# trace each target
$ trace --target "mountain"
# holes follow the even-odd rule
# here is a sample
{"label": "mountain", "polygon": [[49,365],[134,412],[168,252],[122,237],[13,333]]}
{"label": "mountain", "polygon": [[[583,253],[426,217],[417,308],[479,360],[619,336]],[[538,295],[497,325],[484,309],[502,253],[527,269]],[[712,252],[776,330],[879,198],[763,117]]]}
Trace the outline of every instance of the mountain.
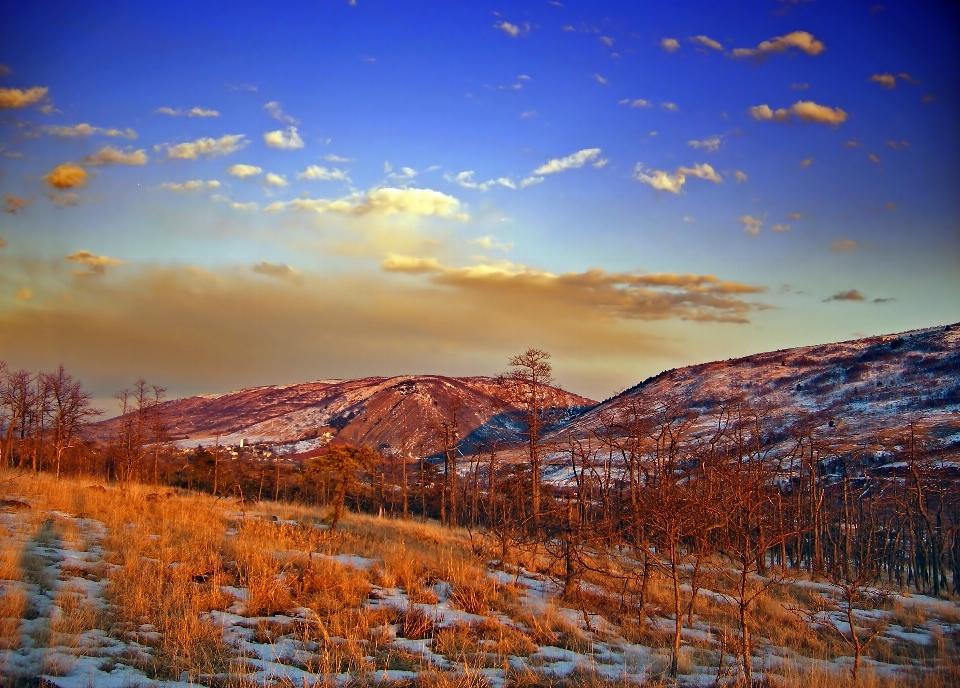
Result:
{"label": "mountain", "polygon": [[[495,377],[394,376],[351,380],[329,380],[295,384],[251,388],[218,395],[202,395],[163,403],[161,408],[172,436],[183,446],[213,443],[219,432],[221,445],[262,442],[293,445],[292,451],[305,452],[315,448],[323,439],[332,436],[347,442],[400,449],[405,433],[408,451],[430,454],[440,450],[441,445],[434,429],[442,419],[451,419],[457,409],[458,435],[467,442],[498,439],[504,442],[518,441],[523,427],[516,408],[503,405],[497,398],[498,386]],[[556,398],[562,415],[597,405],[595,401],[557,389]],[[98,423],[99,436],[109,436],[119,428],[120,417]]]}
{"label": "mountain", "polygon": [[715,418],[713,414],[719,406],[740,400],[767,412],[769,430],[780,445],[791,441],[788,425],[801,419],[815,426],[831,428],[830,433],[863,446],[892,431],[900,431],[911,420],[929,436],[942,442],[952,456],[960,455],[960,324],[945,326],[829,344],[782,350],[665,371],[623,392],[575,418],[552,436],[555,441],[570,435],[586,437],[622,417],[630,407],[651,413],[664,402],[700,416],[699,432],[707,432]]}

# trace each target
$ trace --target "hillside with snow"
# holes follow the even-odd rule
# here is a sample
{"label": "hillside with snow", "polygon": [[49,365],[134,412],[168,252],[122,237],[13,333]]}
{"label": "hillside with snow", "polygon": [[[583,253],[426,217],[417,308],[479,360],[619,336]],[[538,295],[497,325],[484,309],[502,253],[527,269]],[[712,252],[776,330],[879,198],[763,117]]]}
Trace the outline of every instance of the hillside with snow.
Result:
{"label": "hillside with snow", "polygon": [[[501,401],[496,379],[488,377],[451,377],[422,375],[319,381],[298,384],[258,387],[217,395],[203,395],[162,403],[161,409],[171,437],[185,445],[212,444],[218,436],[221,445],[258,443],[289,444],[333,436],[350,443],[397,449],[405,442],[409,452],[432,454],[441,448],[436,428],[443,422],[456,424],[458,437],[477,442],[497,440],[508,443],[519,441],[523,428],[516,408]],[[557,389],[555,399],[561,414],[567,409],[574,411],[595,406],[596,401]],[[107,436],[116,431],[121,419],[113,418],[97,425],[98,434]]]}
{"label": "hillside with snow", "polygon": [[699,416],[701,431],[709,428],[719,409],[742,405],[764,413],[769,430],[781,444],[791,441],[789,428],[795,424],[829,428],[831,433],[862,446],[877,444],[902,431],[911,422],[929,438],[942,444],[952,456],[960,452],[960,324],[938,327],[836,343],[781,350],[665,371],[607,400],[572,421],[553,435],[556,441],[570,434],[585,437],[617,422],[633,411],[650,414],[667,405]]}

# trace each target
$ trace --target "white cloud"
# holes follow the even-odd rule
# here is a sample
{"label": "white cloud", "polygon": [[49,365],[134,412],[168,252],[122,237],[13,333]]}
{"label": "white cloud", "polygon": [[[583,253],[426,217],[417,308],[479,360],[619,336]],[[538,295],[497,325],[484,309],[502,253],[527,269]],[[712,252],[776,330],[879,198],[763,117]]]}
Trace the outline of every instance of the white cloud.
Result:
{"label": "white cloud", "polygon": [[540,176],[558,173],[566,170],[579,168],[598,157],[601,153],[601,148],[592,148],[588,149],[584,149],[563,158],[556,158],[550,160],[533,171],[530,176]]}
{"label": "white cloud", "polygon": [[721,143],[721,136],[713,136],[701,141],[693,140],[688,141],[688,145],[696,149],[703,149],[709,152],[714,152],[718,151]]}
{"label": "white cloud", "polygon": [[844,122],[848,116],[844,110],[821,105],[811,101],[799,101],[788,108],[780,108],[773,111],[768,105],[764,104],[752,107],[749,111],[752,117],[758,120],[789,121],[792,116],[804,122],[818,123],[836,126]]}
{"label": "white cloud", "polygon": [[227,168],[227,173],[231,175],[242,179],[252,176],[258,175],[262,173],[263,169],[257,166],[242,164],[235,164]]}
{"label": "white cloud", "polygon": [[97,127],[84,123],[71,126],[42,126],[41,130],[49,134],[59,136],[65,138],[75,138],[84,137],[92,135],[98,135],[131,139],[136,139],[137,135],[135,131],[130,128],[123,130],[112,128],[105,128]]}
{"label": "white cloud", "polygon": [[614,44],[616,39],[610,37],[604,36],[600,36],[599,39],[605,46],[612,47]]}
{"label": "white cloud", "polygon": [[329,169],[322,166],[312,165],[306,168],[303,172],[297,174],[297,179],[306,180],[341,181],[349,182],[350,180],[347,173],[337,168]]}
{"label": "white cloud", "polygon": [[736,170],[734,174],[736,183],[747,181],[748,175],[744,172],[740,170]]}
{"label": "white cloud", "polygon": [[520,181],[519,188],[522,189],[544,182],[544,177],[529,176],[525,178]]}
{"label": "white cloud", "polygon": [[590,164],[593,167],[599,169],[605,167],[609,162],[609,158],[601,158]]}
{"label": "white cloud", "polygon": [[493,27],[502,31],[511,37],[515,38],[529,33],[530,24],[526,23],[522,27],[516,24],[511,23],[505,20],[493,24]]}
{"label": "white cloud", "polygon": [[268,173],[264,179],[264,184],[269,186],[280,187],[287,187],[289,184],[283,175],[272,173]]}
{"label": "white cloud", "polygon": [[154,150],[158,152],[166,146],[166,159],[196,160],[203,156],[212,158],[230,154],[241,150],[249,143],[243,135],[231,135],[227,134],[218,139],[208,138],[202,138],[192,142],[187,142],[173,145],[163,144],[155,146]]}
{"label": "white cloud", "polygon": [[738,48],[732,51],[733,57],[761,57],[776,53],[782,53],[792,48],[799,50],[811,56],[816,56],[825,50],[825,45],[820,41],[814,38],[812,34],[804,31],[796,31],[785,35],[761,42],[755,49]]}
{"label": "white cloud", "polygon": [[49,89],[45,87],[36,86],[25,90],[9,88],[0,88],[0,110],[9,109],[22,109],[41,102],[46,99]]}
{"label": "white cloud", "polygon": [[205,182],[202,180],[190,180],[182,183],[169,182],[161,184],[161,188],[177,192],[189,192],[199,190],[204,188],[209,189],[220,187],[220,182],[216,180],[210,180]]}
{"label": "white cloud", "polygon": [[745,232],[751,235],[755,236],[760,233],[762,225],[765,223],[761,220],[748,215],[740,217],[736,219],[740,222],[743,223]]}
{"label": "white cloud", "polygon": [[334,154],[328,154],[323,157],[327,162],[336,163],[343,163],[352,162],[351,158],[342,157]]}
{"label": "white cloud", "polygon": [[272,212],[286,209],[301,210],[311,210],[320,214],[330,212],[351,215],[384,215],[436,216],[466,221],[470,217],[461,211],[460,200],[446,194],[429,189],[403,188],[387,188],[374,189],[364,193],[357,193],[335,200],[302,198],[283,202],[274,202],[265,209]]}
{"label": "white cloud", "polygon": [[724,47],[720,43],[704,35],[699,35],[690,38],[691,41],[715,50],[722,51]]}
{"label": "white cloud", "polygon": [[771,227],[772,230],[780,232],[789,231],[792,227],[788,224],[776,224]]}
{"label": "white cloud", "polygon": [[160,107],[154,112],[161,114],[165,114],[171,116],[184,116],[206,118],[219,117],[220,113],[216,110],[210,109],[206,109],[196,106],[185,112],[180,108]]}
{"label": "white cloud", "polygon": [[680,49],[680,44],[676,39],[672,38],[665,38],[660,41],[660,46],[666,51],[671,53],[679,49]]}
{"label": "white cloud", "polygon": [[608,80],[604,77],[599,74],[593,74],[594,78],[598,81],[598,83],[606,85],[607,83],[608,85]]}
{"label": "white cloud", "polygon": [[665,110],[672,112],[676,112],[679,108],[675,103],[671,102],[661,102],[661,107]]}
{"label": "white cloud", "polygon": [[473,179],[474,171],[464,171],[455,175],[445,174],[444,177],[447,181],[468,189],[475,189],[484,192],[495,186],[500,186],[511,189],[516,189],[517,185],[511,178],[503,177],[482,182],[477,182]]}
{"label": "white cloud", "polygon": [[231,202],[229,206],[233,209],[242,211],[247,212],[252,212],[257,211],[259,207],[257,203],[253,202],[242,203],[238,202]]}
{"label": "white cloud", "polygon": [[290,150],[304,148],[304,143],[302,139],[298,134],[296,127],[291,126],[283,130],[272,131],[264,134],[263,137],[265,142],[268,146],[284,150]]}
{"label": "white cloud", "polygon": [[619,104],[624,105],[628,105],[632,108],[647,108],[652,107],[652,103],[645,99],[631,99],[628,98],[619,100]]}
{"label": "white cloud", "polygon": [[280,103],[276,101],[272,101],[265,104],[264,108],[271,117],[279,121],[292,125],[298,125],[299,121],[295,118],[283,112],[280,106]]}
{"label": "white cloud", "polygon": [[84,157],[83,164],[91,166],[107,165],[118,164],[139,166],[144,165],[149,161],[143,149],[132,151],[123,151],[117,148],[110,146],[104,146],[96,153],[92,155]]}
{"label": "white cloud", "polygon": [[675,194],[679,194],[683,185],[688,177],[694,177],[718,183],[723,183],[722,177],[707,163],[695,164],[691,167],[681,166],[672,174],[662,170],[644,170],[642,163],[637,163],[634,170],[634,177],[637,181],[649,185],[655,189]]}

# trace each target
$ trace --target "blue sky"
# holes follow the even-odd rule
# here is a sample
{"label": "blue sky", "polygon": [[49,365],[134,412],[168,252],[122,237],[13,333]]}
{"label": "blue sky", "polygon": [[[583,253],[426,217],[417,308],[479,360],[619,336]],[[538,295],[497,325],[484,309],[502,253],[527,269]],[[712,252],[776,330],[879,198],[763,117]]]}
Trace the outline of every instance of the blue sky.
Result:
{"label": "blue sky", "polygon": [[0,220],[0,361],[43,370],[63,362],[102,398],[141,375],[175,395],[311,379],[412,373],[495,374],[512,354],[532,345],[552,351],[559,381],[574,391],[601,398],[665,368],[754,352],[960,321],[960,173],[957,10],[945,2],[591,3],[395,3],[347,0],[316,3],[88,3],[82,7],[36,2],[4,7],[0,29],[0,193],[7,209]]}

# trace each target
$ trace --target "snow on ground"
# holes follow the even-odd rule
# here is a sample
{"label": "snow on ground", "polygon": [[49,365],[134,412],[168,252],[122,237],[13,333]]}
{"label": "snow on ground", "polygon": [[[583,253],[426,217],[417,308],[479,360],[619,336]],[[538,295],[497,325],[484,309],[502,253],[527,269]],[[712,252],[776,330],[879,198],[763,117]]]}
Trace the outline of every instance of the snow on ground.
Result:
{"label": "snow on ground", "polygon": [[[28,596],[28,609],[19,625],[17,642],[7,642],[0,652],[0,674],[44,677],[51,685],[63,688],[197,685],[185,674],[175,681],[153,681],[132,665],[147,660],[160,635],[151,625],[121,632],[94,627],[71,634],[54,632],[64,617],[63,605],[69,596],[100,612],[109,612],[103,595],[109,568],[102,545],[107,530],[101,522],[58,512],[47,512],[40,530],[31,530],[17,512],[0,512],[3,549],[22,548],[21,560],[34,562],[24,580],[0,580],[3,593],[18,587]],[[482,668],[467,668],[462,659],[438,653],[437,638],[415,639],[401,637],[402,627],[394,624],[373,630],[384,644],[419,664],[413,668],[379,668],[361,672],[377,684],[415,678],[417,669],[480,674],[491,688],[504,687],[511,671],[559,677],[582,671],[615,682],[639,682],[662,673],[669,661],[669,651],[628,642],[620,636],[618,627],[599,614],[588,614],[589,626],[581,611],[564,607],[558,601],[559,587],[549,578],[521,568],[500,569],[491,567],[488,574],[497,584],[514,586],[521,606],[535,618],[551,617],[570,628],[574,638],[558,638],[556,644],[538,644],[528,656],[508,656],[503,661],[482,663]],[[220,588],[235,601],[224,611],[211,611],[204,617],[221,628],[224,640],[244,662],[250,683],[266,686],[283,679],[296,685],[347,684],[357,679],[357,670],[323,674],[317,669],[344,638],[329,637],[322,643],[299,640],[296,627],[322,623],[309,608],[261,618],[243,614],[249,591],[232,585]],[[456,608],[450,583],[436,580],[432,589],[437,601],[431,604],[412,601],[403,588],[372,586],[367,609],[418,612],[430,620],[435,631],[489,623],[491,618],[508,627],[526,632],[531,630],[504,614],[477,615]],[[688,652],[701,652],[700,664],[688,662],[682,685],[712,685],[715,679],[718,643],[710,626],[698,620],[682,634]],[[937,634],[960,633],[960,625],[931,620],[905,627],[894,622],[894,611],[875,609],[856,613],[859,620],[888,622],[883,635],[887,640],[927,647]],[[759,671],[767,671],[783,664],[811,665],[817,662],[776,646],[760,646]],[[928,616],[957,617],[955,603],[923,596],[895,596],[901,605],[922,607]],[[347,553],[334,555],[310,554],[356,570],[371,571],[384,564],[379,560]],[[836,603],[835,589],[821,583],[802,583],[808,590]],[[648,622],[656,632],[673,633],[673,619],[657,616]],[[865,660],[875,670],[895,677],[898,667]],[[845,618],[830,610],[830,618],[841,632],[849,631]],[[703,597],[726,601],[721,593],[701,588]],[[224,679],[226,675],[200,677],[203,683]],[[830,666],[842,669],[850,658],[840,658]],[[258,631],[264,626],[272,629],[269,641]],[[283,559],[302,553],[276,552]],[[368,656],[365,665],[376,666],[376,658]],[[68,540],[56,533],[73,533]]]}

